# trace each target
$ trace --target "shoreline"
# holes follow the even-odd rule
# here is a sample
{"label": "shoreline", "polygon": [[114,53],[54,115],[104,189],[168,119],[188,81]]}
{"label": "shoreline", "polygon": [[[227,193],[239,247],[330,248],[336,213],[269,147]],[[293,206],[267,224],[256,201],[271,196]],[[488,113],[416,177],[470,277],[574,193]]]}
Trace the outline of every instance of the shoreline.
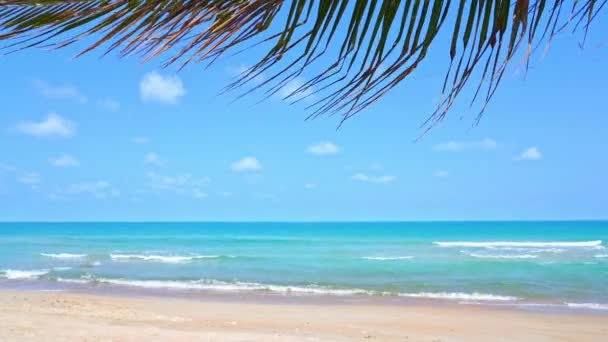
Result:
{"label": "shoreline", "polygon": [[408,307],[429,307],[482,308],[505,311],[547,313],[571,315],[602,315],[608,317],[608,311],[605,304],[530,301],[517,298],[505,300],[506,296],[491,295],[476,293],[421,293],[410,296],[401,296],[392,294],[346,293],[336,294],[320,292],[276,291],[270,290],[208,289],[198,290],[167,287],[145,287],[89,282],[62,282],[36,279],[38,280],[4,280],[0,282],[0,292],[47,293],[63,293],[106,297],[180,300],[198,302],[293,305],[362,305]]}
{"label": "shoreline", "polygon": [[206,299],[193,300],[180,298],[106,295],[66,292],[43,292],[0,290],[0,341],[65,340],[164,340],[257,341],[342,341],[371,339],[381,341],[449,341],[453,340],[484,341],[495,339],[499,336],[512,340],[546,340],[589,341],[600,340],[608,334],[608,315],[538,312],[506,310],[483,306],[414,304],[410,305],[389,305],[374,303],[268,303]]}

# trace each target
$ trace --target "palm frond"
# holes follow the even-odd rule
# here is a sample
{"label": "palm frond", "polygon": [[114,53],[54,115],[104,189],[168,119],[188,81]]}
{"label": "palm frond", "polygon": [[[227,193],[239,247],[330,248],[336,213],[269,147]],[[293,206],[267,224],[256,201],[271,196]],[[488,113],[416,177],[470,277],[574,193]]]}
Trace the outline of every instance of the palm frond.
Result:
{"label": "palm frond", "polygon": [[443,87],[443,99],[424,125],[429,128],[443,119],[477,70],[479,77],[471,104],[481,100],[480,117],[499,86],[508,64],[524,45],[526,64],[539,45],[548,44],[555,35],[568,27],[584,32],[583,43],[591,24],[608,0],[462,0],[458,1],[442,0],[199,0],[0,0],[0,51],[7,53],[33,47],[60,48],[88,38],[94,42],[83,50],[82,54],[105,45],[108,52],[116,50],[122,56],[136,55],[146,61],[161,55],[168,56],[164,65],[179,64],[181,68],[192,62],[213,61],[247,42],[268,46],[265,54],[225,90],[232,90],[260,79],[259,75],[267,75],[262,82],[256,82],[245,94],[262,87],[270,97],[311,69],[320,70],[300,84],[285,98],[295,102],[314,95],[310,118],[329,113],[341,114],[345,120],[367,108],[412,74],[424,61],[442,29],[451,30],[451,44],[444,48],[450,60]]}

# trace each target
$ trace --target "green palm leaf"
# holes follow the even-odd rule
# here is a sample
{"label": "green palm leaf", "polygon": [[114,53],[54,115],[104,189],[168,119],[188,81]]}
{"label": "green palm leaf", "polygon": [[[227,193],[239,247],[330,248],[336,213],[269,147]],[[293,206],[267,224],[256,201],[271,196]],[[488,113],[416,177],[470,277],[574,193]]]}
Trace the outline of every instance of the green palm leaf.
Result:
{"label": "green palm leaf", "polygon": [[192,62],[213,61],[239,46],[244,48],[252,43],[267,46],[267,52],[225,90],[231,90],[258,80],[260,75],[267,75],[262,82],[256,82],[243,95],[262,87],[270,97],[308,70],[320,70],[285,97],[295,102],[314,95],[311,117],[327,114],[341,114],[345,120],[367,108],[408,77],[423,63],[441,30],[447,30],[452,39],[444,51],[450,60],[443,87],[443,99],[425,124],[429,128],[443,119],[477,70],[479,78],[472,102],[481,101],[480,117],[498,87],[507,67],[522,45],[526,46],[526,63],[539,45],[550,42],[553,36],[569,25],[584,32],[583,42],[591,24],[608,0],[565,1],[527,0],[351,0],[202,0],[198,1],[176,0],[0,0],[0,51],[8,53],[31,47],[60,48],[89,38],[94,42],[83,50],[82,54],[105,45],[107,51],[117,51],[121,56],[136,55],[146,61],[161,55],[169,56],[164,65],[178,64],[181,68]]}

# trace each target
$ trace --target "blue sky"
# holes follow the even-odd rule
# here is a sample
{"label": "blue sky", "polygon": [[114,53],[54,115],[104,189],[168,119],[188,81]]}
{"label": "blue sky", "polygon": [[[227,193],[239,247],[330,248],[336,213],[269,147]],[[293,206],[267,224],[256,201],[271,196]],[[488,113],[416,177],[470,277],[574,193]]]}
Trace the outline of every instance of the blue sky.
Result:
{"label": "blue sky", "polygon": [[206,71],[202,65],[192,65],[178,73],[175,67],[160,68],[161,60],[142,64],[135,58],[119,59],[114,53],[100,59],[101,50],[77,59],[72,58],[82,45],[58,51],[31,50],[0,57],[2,104],[0,111],[0,220],[134,220],[141,221],[164,220],[419,220],[608,219],[608,189],[606,144],[608,55],[599,34],[607,30],[607,20],[600,20],[585,50],[579,49],[575,37],[566,34],[556,38],[548,54],[535,55],[530,72],[524,78],[520,61],[515,61],[479,126],[470,129],[476,113],[458,105],[444,122],[417,141],[422,121],[433,111],[449,61],[441,49],[424,63],[414,76],[370,109],[353,118],[338,130],[339,117],[324,117],[306,122],[307,111],[300,105],[289,106],[276,96],[259,103],[260,92],[234,102],[235,93],[217,95],[239,70],[252,62],[252,57],[244,54],[223,60]]}

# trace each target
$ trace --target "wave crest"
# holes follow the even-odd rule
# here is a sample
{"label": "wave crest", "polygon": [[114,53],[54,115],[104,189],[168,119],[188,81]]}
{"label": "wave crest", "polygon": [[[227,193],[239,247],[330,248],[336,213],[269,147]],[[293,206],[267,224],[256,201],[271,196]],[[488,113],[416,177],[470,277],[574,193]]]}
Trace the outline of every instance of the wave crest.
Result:
{"label": "wave crest", "polygon": [[478,247],[482,248],[503,247],[595,247],[603,245],[601,240],[594,240],[592,241],[547,241],[543,242],[521,241],[506,241],[484,242],[454,241],[456,242],[432,242],[436,245],[442,247]]}
{"label": "wave crest", "polygon": [[8,269],[0,271],[1,276],[6,279],[13,280],[17,280],[36,279],[41,276],[48,274],[50,272],[48,269],[38,270],[19,270]]}
{"label": "wave crest", "polygon": [[499,259],[534,259],[538,257],[537,255],[527,254],[486,254],[474,253],[465,251],[461,251],[461,253],[475,258]]}
{"label": "wave crest", "polygon": [[80,254],[62,253],[40,253],[41,256],[52,258],[63,259],[75,259],[87,257],[87,254]]}
{"label": "wave crest", "polygon": [[133,260],[148,261],[166,263],[181,263],[190,262],[199,259],[216,259],[224,257],[220,255],[202,255],[180,256],[173,256],[153,255],[131,254],[110,254],[111,259],[116,260]]}

